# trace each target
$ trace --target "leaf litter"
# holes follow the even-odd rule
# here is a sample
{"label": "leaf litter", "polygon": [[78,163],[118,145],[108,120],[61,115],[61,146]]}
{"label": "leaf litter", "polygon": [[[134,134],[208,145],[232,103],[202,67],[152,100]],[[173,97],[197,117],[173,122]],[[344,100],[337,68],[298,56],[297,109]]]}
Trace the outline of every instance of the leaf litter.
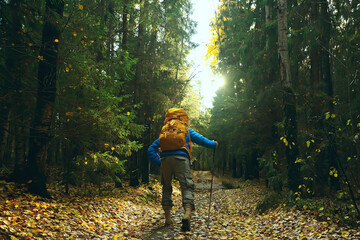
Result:
{"label": "leaf litter", "polygon": [[199,190],[195,192],[195,200],[196,210],[193,214],[191,228],[191,232],[182,233],[180,229],[182,216],[185,211],[179,210],[174,213],[177,224],[174,226],[160,228],[158,232],[155,231],[146,237],[146,239],[260,239],[360,239],[360,228],[353,228],[341,227],[330,221],[319,221],[312,215],[294,209],[290,210],[281,206],[263,213],[257,213],[256,206],[266,193],[265,187],[257,181],[243,181],[238,183],[238,189],[216,189],[212,195],[211,207],[209,216],[209,204],[210,198],[209,189],[197,186]]}
{"label": "leaf litter", "polygon": [[173,201],[174,199],[173,215],[177,224],[169,227],[163,227],[164,219],[161,204],[161,184],[153,179],[149,186],[142,186],[138,188],[127,187],[109,196],[96,196],[92,197],[70,196],[60,194],[58,190],[50,189],[54,199],[44,199],[26,193],[25,186],[0,181],[0,239],[360,239],[360,229],[340,227],[330,221],[317,221],[314,216],[295,210],[288,210],[281,207],[259,214],[256,210],[256,206],[265,194],[265,187],[256,181],[247,181],[239,182],[239,189],[220,189],[215,187],[212,196],[211,212],[209,217],[209,189],[204,187],[195,191],[195,200],[196,210],[193,214],[191,226],[192,232],[181,232],[181,218],[184,212],[182,208],[180,191],[178,182],[174,182]]}
{"label": "leaf litter", "polygon": [[99,196],[91,197],[77,197],[60,194],[50,190],[55,199],[45,199],[32,195],[26,193],[25,186],[21,186],[10,183],[4,181],[0,181],[0,214],[0,239],[102,239],[140,239],[145,231],[153,226],[156,226],[161,219],[162,213],[159,207],[159,203],[161,188],[160,184],[156,181],[151,184],[151,188],[144,186],[137,188],[127,187],[114,197],[103,197]]}

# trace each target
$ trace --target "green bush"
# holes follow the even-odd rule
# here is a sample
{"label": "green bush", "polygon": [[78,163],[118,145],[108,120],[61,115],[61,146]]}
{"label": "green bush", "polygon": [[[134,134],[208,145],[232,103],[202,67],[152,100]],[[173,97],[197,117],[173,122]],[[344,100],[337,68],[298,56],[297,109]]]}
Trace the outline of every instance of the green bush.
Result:
{"label": "green bush", "polygon": [[283,179],[285,179],[285,176],[281,172],[276,169],[277,163],[276,157],[276,153],[274,150],[273,157],[271,158],[257,158],[261,170],[260,171],[263,175],[265,180],[266,186],[276,192],[281,192],[283,188]]}
{"label": "green bush", "polygon": [[261,213],[278,206],[280,203],[284,201],[284,197],[280,194],[274,191],[269,191],[259,203],[257,204],[256,209],[257,211]]}
{"label": "green bush", "polygon": [[336,199],[315,198],[309,199],[302,199],[297,197],[295,201],[294,198],[289,198],[287,204],[287,208],[295,208],[299,210],[303,211],[309,214],[315,215],[318,219],[323,220],[330,221],[340,225],[355,226],[359,226],[359,221],[357,213],[355,207],[352,203],[348,202],[340,201]]}
{"label": "green bush", "polygon": [[222,185],[225,189],[232,189],[239,188],[239,185],[233,183],[228,181],[224,181],[223,180]]}

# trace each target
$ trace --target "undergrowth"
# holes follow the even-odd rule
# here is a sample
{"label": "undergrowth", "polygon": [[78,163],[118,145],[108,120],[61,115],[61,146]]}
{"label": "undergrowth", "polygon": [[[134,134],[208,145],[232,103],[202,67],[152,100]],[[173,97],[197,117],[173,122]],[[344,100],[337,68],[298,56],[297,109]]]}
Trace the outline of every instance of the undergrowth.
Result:
{"label": "undergrowth", "polygon": [[349,226],[356,227],[360,226],[360,218],[356,210],[354,205],[350,202],[341,201],[336,199],[317,198],[307,199],[298,199],[288,198],[287,202],[284,205],[288,208],[294,208],[312,215],[316,216],[316,218],[322,221],[330,221],[342,226]]}
{"label": "undergrowth", "polygon": [[241,187],[237,184],[229,181],[222,181],[222,186],[226,189],[235,189]]}
{"label": "undergrowth", "polygon": [[268,191],[260,202],[257,204],[256,209],[259,213],[262,213],[267,211],[268,210],[278,207],[285,199],[283,195],[283,194],[275,192],[276,191]]}
{"label": "undergrowth", "polygon": [[274,191],[268,191],[263,198],[257,205],[256,208],[259,213],[262,213],[280,206],[285,208],[289,211],[295,209],[300,211],[314,216],[320,221],[325,221],[334,223],[343,226],[360,227],[360,218],[356,210],[354,205],[350,202],[342,200],[326,198],[306,198],[308,199],[295,198],[291,192],[283,192],[279,193]]}

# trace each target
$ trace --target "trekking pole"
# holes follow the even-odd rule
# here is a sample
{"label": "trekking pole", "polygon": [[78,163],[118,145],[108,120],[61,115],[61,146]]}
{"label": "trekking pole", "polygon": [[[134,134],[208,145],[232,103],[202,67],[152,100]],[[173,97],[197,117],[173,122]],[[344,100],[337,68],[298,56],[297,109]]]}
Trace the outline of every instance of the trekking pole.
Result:
{"label": "trekking pole", "polygon": [[[209,206],[208,215],[208,219],[207,224],[209,224],[210,220],[211,204],[212,194],[213,182],[213,178],[214,176],[212,172],[211,173],[212,176],[211,177],[210,195]],[[214,148],[213,155],[213,167],[212,171],[214,169],[215,155],[215,150]]]}

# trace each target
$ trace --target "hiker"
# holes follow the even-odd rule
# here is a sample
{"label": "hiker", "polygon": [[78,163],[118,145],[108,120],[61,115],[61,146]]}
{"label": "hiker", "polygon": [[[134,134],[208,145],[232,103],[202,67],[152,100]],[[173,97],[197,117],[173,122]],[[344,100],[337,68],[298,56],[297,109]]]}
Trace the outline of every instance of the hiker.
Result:
{"label": "hiker", "polygon": [[185,210],[185,213],[182,220],[182,225],[181,229],[184,231],[190,231],[191,212],[195,210],[194,203],[194,184],[190,169],[190,161],[192,148],[191,143],[193,142],[199,145],[209,148],[217,148],[218,142],[209,140],[193,130],[189,128],[188,124],[189,118],[185,110],[181,108],[170,108],[165,115],[164,127],[163,125],[159,138],[153,142],[151,146],[148,149],[148,155],[149,159],[161,167],[161,181],[163,186],[162,191],[162,204],[165,215],[165,225],[172,225],[176,222],[171,218],[171,209],[173,205],[172,200],[172,180],[174,175],[179,180],[182,196],[182,203]]}

